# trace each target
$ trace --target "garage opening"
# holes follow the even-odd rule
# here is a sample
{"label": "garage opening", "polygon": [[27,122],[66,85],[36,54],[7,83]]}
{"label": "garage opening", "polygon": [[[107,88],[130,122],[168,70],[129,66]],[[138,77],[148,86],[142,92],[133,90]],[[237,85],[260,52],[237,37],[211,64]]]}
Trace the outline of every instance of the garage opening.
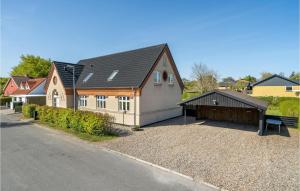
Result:
{"label": "garage opening", "polygon": [[224,121],[236,123],[247,124],[258,126],[258,134],[261,135],[263,134],[264,119],[264,115],[267,108],[266,102],[260,100],[255,98],[238,92],[227,90],[214,90],[214,91],[206,93],[202,95],[185,101],[179,104],[184,108],[185,121],[187,114],[191,114],[197,118],[195,119],[206,119],[220,121]]}

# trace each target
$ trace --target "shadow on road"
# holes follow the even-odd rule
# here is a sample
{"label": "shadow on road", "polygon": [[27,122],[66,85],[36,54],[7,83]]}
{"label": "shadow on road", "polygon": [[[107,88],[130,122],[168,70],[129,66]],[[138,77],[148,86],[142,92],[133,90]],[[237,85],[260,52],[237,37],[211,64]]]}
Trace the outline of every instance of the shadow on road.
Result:
{"label": "shadow on road", "polygon": [[0,124],[0,128],[6,128],[15,127],[19,126],[26,125],[30,124],[30,122],[20,122],[16,123],[6,122],[1,122]]}

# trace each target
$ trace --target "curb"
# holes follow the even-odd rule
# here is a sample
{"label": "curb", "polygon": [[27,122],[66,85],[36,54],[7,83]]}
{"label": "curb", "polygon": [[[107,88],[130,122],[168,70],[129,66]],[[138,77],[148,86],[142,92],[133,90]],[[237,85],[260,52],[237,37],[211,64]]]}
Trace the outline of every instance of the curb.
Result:
{"label": "curb", "polygon": [[[120,155],[137,161],[151,166],[162,170],[182,177],[192,181],[197,182],[190,176],[185,175],[170,169],[154,164],[150,162],[146,161],[143,160],[127,154],[119,152],[119,151],[112,150],[104,147],[100,147],[104,150],[108,152],[112,152],[112,153]],[[221,188],[206,182],[202,181],[198,181],[198,183],[203,184],[209,187],[213,188],[217,190],[224,191],[228,191],[228,190]]]}

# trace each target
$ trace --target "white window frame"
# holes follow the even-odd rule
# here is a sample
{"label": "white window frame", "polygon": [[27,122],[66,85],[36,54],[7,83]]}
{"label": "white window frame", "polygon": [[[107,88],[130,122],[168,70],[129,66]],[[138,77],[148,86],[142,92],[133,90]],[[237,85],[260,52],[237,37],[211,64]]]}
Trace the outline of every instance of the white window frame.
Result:
{"label": "white window frame", "polygon": [[[293,91],[293,87],[291,86],[286,86],[285,89],[287,92],[292,92]],[[291,88],[289,91],[288,88]]]}
{"label": "white window frame", "polygon": [[106,108],[106,98],[108,97],[104,96],[98,95],[96,97],[96,107],[99,108],[103,109]]}
{"label": "white window frame", "polygon": [[130,97],[126,96],[122,96],[118,97],[118,107],[119,111],[129,111],[130,109]]}
{"label": "white window frame", "polygon": [[169,85],[173,85],[174,83],[174,74],[170,73],[169,75],[168,73],[168,83]]}
{"label": "white window frame", "polygon": [[153,72],[154,76],[153,77],[155,85],[156,84],[160,84],[161,82],[161,72],[159,71],[155,71]]}
{"label": "white window frame", "polygon": [[87,96],[86,95],[83,95],[79,96],[79,106],[82,107],[86,107],[87,105]]}

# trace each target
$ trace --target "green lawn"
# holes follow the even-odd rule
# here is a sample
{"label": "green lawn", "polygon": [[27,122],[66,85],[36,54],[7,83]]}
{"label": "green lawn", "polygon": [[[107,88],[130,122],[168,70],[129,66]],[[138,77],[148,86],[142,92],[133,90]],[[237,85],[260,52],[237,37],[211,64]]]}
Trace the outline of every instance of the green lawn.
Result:
{"label": "green lawn", "polygon": [[295,117],[299,117],[300,111],[300,100],[299,98],[287,97],[256,97],[267,102],[268,104],[268,108],[266,112],[267,114],[274,115],[288,116]]}
{"label": "green lawn", "polygon": [[42,125],[46,126],[50,128],[62,131],[68,133],[77,137],[84,140],[92,142],[99,142],[103,141],[110,140],[117,137],[116,135],[100,135],[102,136],[93,135],[76,131],[74,129],[68,128],[62,128],[54,126],[49,126],[48,124],[40,122],[41,121],[33,121],[35,122]]}

